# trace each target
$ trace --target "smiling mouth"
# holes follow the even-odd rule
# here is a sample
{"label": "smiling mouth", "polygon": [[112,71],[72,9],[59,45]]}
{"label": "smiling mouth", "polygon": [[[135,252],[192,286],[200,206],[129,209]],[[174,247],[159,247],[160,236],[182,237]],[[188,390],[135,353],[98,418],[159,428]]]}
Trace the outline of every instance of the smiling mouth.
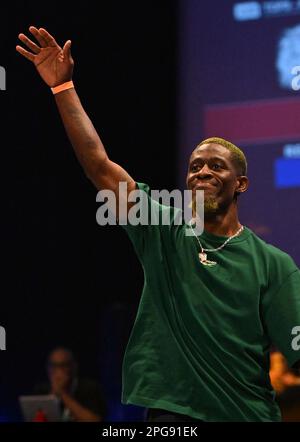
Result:
{"label": "smiling mouth", "polygon": [[202,184],[198,184],[194,186],[195,191],[196,190],[198,189],[200,190],[211,189],[215,189],[216,186],[213,185],[209,183],[200,183]]}

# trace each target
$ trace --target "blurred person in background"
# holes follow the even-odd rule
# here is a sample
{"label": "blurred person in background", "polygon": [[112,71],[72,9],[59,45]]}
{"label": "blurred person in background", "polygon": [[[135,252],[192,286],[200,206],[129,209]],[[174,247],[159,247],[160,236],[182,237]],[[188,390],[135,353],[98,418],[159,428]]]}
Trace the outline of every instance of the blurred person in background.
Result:
{"label": "blurred person in background", "polygon": [[35,387],[35,394],[53,394],[57,396],[61,402],[62,420],[66,421],[89,422],[97,422],[105,420],[106,409],[104,397],[100,386],[96,381],[88,379],[83,379],[78,376],[78,365],[71,350],[63,347],[56,347],[49,355],[47,361],[47,368],[48,382],[44,384],[40,384]]}
{"label": "blurred person in background", "polygon": [[272,385],[276,393],[276,399],[281,409],[283,421],[300,421],[300,377],[299,370],[294,370],[288,367],[287,361],[283,354],[278,351],[272,351],[270,358],[270,377]]}

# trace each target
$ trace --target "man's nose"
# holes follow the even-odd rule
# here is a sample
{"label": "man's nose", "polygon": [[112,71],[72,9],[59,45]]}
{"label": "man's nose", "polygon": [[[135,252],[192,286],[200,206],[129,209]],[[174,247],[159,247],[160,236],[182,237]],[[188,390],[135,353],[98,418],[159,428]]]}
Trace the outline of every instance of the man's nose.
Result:
{"label": "man's nose", "polygon": [[212,175],[211,171],[207,164],[203,164],[205,165],[198,171],[197,178],[202,179],[211,177]]}

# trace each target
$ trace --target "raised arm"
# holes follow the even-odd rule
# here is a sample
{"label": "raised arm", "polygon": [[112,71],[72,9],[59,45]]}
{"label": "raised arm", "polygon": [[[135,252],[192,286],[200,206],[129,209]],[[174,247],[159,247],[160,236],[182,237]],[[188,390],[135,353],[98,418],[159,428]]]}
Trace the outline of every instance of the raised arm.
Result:
{"label": "raised arm", "polygon": [[[123,168],[110,160],[102,143],[91,121],[82,106],[79,98],[74,88],[71,88],[55,94],[55,100],[65,128],[76,155],[84,170],[88,178],[93,182],[97,189],[108,189],[114,192],[118,201],[119,195],[118,190],[119,186],[119,182],[127,182],[127,186],[128,192],[135,189],[135,182]],[[28,49],[25,49],[21,46],[16,46],[16,50],[27,59],[33,62],[38,72],[42,78],[49,87],[55,87],[72,80],[74,63],[71,53],[71,40],[68,40],[62,49],[57,43],[55,39],[44,29],[31,26],[29,29],[30,33],[35,37],[36,43],[23,34],[19,34],[19,38],[25,45]]]}

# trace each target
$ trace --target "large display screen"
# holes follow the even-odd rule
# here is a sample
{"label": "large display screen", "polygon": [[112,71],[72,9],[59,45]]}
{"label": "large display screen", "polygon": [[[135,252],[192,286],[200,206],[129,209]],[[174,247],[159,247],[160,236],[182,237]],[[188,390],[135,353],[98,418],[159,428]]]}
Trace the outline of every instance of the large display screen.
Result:
{"label": "large display screen", "polygon": [[236,144],[243,149],[247,157],[250,182],[250,188],[240,199],[240,220],[264,239],[287,252],[300,264],[300,118],[300,1],[249,1],[245,2],[213,0],[204,2],[197,0],[182,0],[180,6],[179,51],[179,102],[180,184],[183,188],[188,158],[192,150],[202,139],[212,136],[222,137]]}

